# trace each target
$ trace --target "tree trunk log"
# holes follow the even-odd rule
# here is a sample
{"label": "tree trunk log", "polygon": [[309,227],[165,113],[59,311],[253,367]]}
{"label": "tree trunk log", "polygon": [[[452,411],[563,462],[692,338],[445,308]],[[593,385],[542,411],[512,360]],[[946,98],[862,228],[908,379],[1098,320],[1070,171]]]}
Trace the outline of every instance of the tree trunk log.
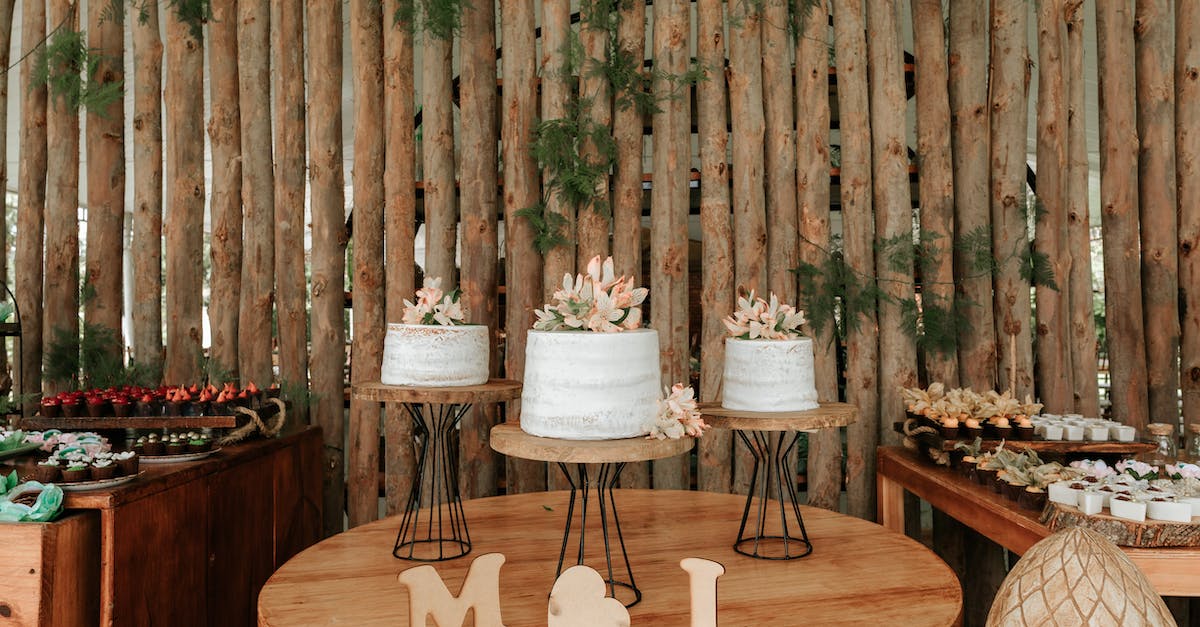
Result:
{"label": "tree trunk log", "polygon": [[[614,170],[612,200],[613,230],[612,245],[615,271],[618,276],[631,276],[642,286],[642,215],[644,195],[643,189],[644,113],[630,102],[613,110],[613,134],[617,149],[617,160]],[[618,46],[623,53],[636,60],[645,59],[646,3],[619,3]],[[724,65],[723,53],[717,67]]]}
{"label": "tree trunk log", "polygon": [[1068,246],[1071,258],[1069,283],[1071,363],[1075,412],[1088,416],[1100,416],[1097,371],[1097,338],[1094,314],[1089,200],[1089,161],[1086,135],[1084,63],[1084,30],[1082,0],[1067,0],[1065,11],[1067,45],[1066,78],[1068,107],[1067,138],[1067,216]]}
{"label": "tree trunk log", "polygon": [[[874,224],[872,207],[871,128],[868,116],[867,58],[864,13],[859,3],[841,3],[834,7],[834,39],[836,48],[839,121],[841,136],[841,152],[840,187],[845,263],[864,280],[874,275]],[[879,439],[878,424],[880,412],[878,388],[878,334],[874,312],[867,311],[848,324],[846,374],[846,401],[859,408],[859,420],[847,428],[847,458],[846,462],[848,514],[871,520],[876,516],[875,451]]]}
{"label": "tree trunk log", "polygon": [[[668,387],[675,383],[689,384],[688,285],[688,238],[690,143],[690,85],[676,85],[665,79],[659,79],[652,88],[660,103],[660,111],[653,115],[653,173],[651,223],[651,292],[655,298],[650,309],[651,325],[658,333],[663,385]],[[690,4],[682,0],[669,0],[656,5],[653,44],[654,68],[673,76],[684,75],[689,61],[688,49]],[[690,485],[690,454],[657,460],[653,465],[653,484],[655,488],[688,489]]]}
{"label": "tree trunk log", "polygon": [[1030,282],[1021,276],[1020,267],[1028,252],[1026,217],[1026,160],[1028,68],[1026,17],[1027,5],[1021,0],[997,0],[992,4],[991,75],[991,205],[993,254],[999,266],[995,274],[994,301],[1000,389],[1009,389],[1019,396],[1032,393],[1032,350],[1029,323],[1031,319]]}
{"label": "tree trunk log", "polygon": [[1099,75],[1100,182],[1105,286],[1106,334],[1110,367],[1113,419],[1141,429],[1148,421],[1147,375],[1145,355],[1139,245],[1137,170],[1138,150],[1135,107],[1133,17],[1128,6],[1122,3],[1096,3],[1098,66],[1105,69]]}
{"label": "tree trunk log", "polygon": [[[22,333],[22,353],[17,379],[23,393],[33,393],[42,390],[43,318],[43,276],[44,221],[46,206],[47,126],[47,87],[33,84],[33,63],[22,63],[20,70],[21,97],[20,154],[18,177],[18,203],[16,252],[14,262],[15,296],[21,313]],[[34,46],[42,50],[46,29],[45,2],[22,3],[21,56],[28,58],[36,52]]]}
{"label": "tree trunk log", "polygon": [[[350,33],[352,40],[355,120],[353,186],[353,308],[352,381],[356,385],[380,380],[384,335],[386,330],[384,264],[384,181],[385,145],[383,88],[384,78],[381,4],[372,0],[352,0]],[[349,469],[347,479],[349,525],[353,527],[378,518],[378,477],[381,410],[377,402],[351,400]]]}
{"label": "tree trunk log", "polygon": [[343,529],[345,483],[343,478],[345,422],[343,412],[345,349],[345,334],[343,321],[345,261],[345,229],[342,134],[342,5],[321,0],[308,0],[306,4],[309,165],[312,221],[311,313],[312,351],[322,359],[314,361],[311,374],[313,393],[316,399],[312,422],[321,427],[324,443],[323,469],[324,489],[323,525],[326,536]]}
{"label": "tree trunk log", "polygon": [[1092,515],[1083,514],[1079,509],[1050,502],[1041,516],[1040,521],[1052,531],[1078,526],[1087,528],[1097,532],[1118,546],[1158,548],[1167,547],[1193,547],[1200,546],[1200,525],[1163,521],[1148,519],[1142,522],[1124,519],[1103,513]]}
{"label": "tree trunk log", "polygon": [[238,41],[238,0],[217,0],[212,5],[213,19],[209,29],[208,55],[209,59],[211,115],[208,127],[212,158],[211,237],[211,273],[208,311],[211,340],[209,355],[210,371],[227,372],[236,376],[239,360],[238,323],[242,280],[243,231],[241,118],[239,106]]}
{"label": "tree trunk log", "polygon": [[[730,214],[729,168],[727,163],[728,131],[728,114],[726,102],[724,22],[721,1],[701,0],[697,4],[698,29],[697,60],[707,76],[696,84],[697,116],[701,170],[700,193],[700,214],[703,250],[702,275],[702,322],[699,396],[702,401],[711,402],[720,401],[726,330],[721,320],[732,313],[735,295],[733,235]],[[700,490],[724,493],[731,491],[731,458],[733,447],[732,431],[713,429],[698,441],[697,485]],[[822,85],[822,97],[827,93]]]}
{"label": "tree trunk log", "polygon": [[765,150],[764,170],[765,204],[767,211],[767,254],[768,288],[784,303],[795,304],[797,283],[794,271],[798,264],[798,232],[797,191],[795,175],[797,156],[795,150],[795,99],[789,50],[792,40],[788,33],[789,13],[788,0],[766,0],[763,9],[764,24],[761,29],[763,98]]}
{"label": "tree trunk log", "polygon": [[[607,62],[609,41],[608,22],[615,3],[610,3],[607,7],[602,3],[582,3],[580,10],[580,28],[579,35],[584,59],[579,78],[579,98],[586,115],[599,127],[611,128],[613,95],[610,90],[607,77],[595,74],[592,69]],[[607,257],[610,253],[609,233],[610,229],[611,206],[609,198],[609,178],[606,173],[597,185],[591,205],[580,209],[576,226],[577,250],[576,267],[584,268],[593,256]],[[594,142],[585,138],[582,147],[582,156],[590,162],[597,163],[603,158]]]}
{"label": "tree trunk log", "polygon": [[893,422],[902,420],[905,409],[900,393],[900,387],[911,387],[917,384],[916,347],[913,335],[904,328],[902,304],[914,301],[913,268],[898,268],[890,261],[887,246],[911,247],[913,215],[909,183],[905,127],[906,95],[897,1],[870,2],[867,12],[871,127],[873,163],[873,205],[875,209],[875,237],[881,253],[875,258],[880,289],[889,297],[879,302],[880,412],[878,425],[881,443],[898,443],[899,436],[892,427]]}
{"label": "tree trunk log", "polygon": [[[16,0],[1,0],[0,5],[0,62],[6,69],[9,65],[10,53],[13,36],[13,18]],[[0,267],[0,280],[11,290],[13,285],[9,278],[9,268],[8,259],[10,242],[8,237],[9,227],[6,204],[5,215],[0,216]],[[8,86],[6,81],[0,88],[0,124],[4,124],[0,131],[0,145],[7,146],[8,102]],[[9,340],[0,341],[0,371],[11,377],[16,371],[10,365],[7,344]],[[4,163],[0,163],[0,189],[8,190],[9,174],[7,168],[7,158]],[[18,393],[22,392],[17,379],[14,389]],[[7,301],[7,294],[3,294],[0,299]],[[10,385],[15,380],[9,379]]]}
{"label": "tree trunk log", "polygon": [[[949,12],[949,48],[948,65],[955,214],[955,231],[958,238],[990,228],[988,158],[989,154],[988,69],[988,5],[982,2],[950,3]],[[959,379],[961,385],[980,390],[994,389],[996,385],[996,340],[992,299],[992,276],[990,268],[980,268],[973,264],[970,251],[956,248],[954,262],[956,296],[968,324],[960,331],[958,340]]]}
{"label": "tree trunk log", "polygon": [[[504,168],[505,264],[505,377],[524,380],[526,340],[534,319],[533,311],[542,305],[542,265],[533,243],[534,234],[528,220],[515,215],[517,211],[535,205],[540,199],[537,165],[528,150],[538,116],[536,72],[535,6],[533,0],[514,0],[501,5],[504,77],[501,136]],[[546,464],[509,457],[506,461],[506,492],[511,494],[545,490],[546,486]],[[505,418],[510,422],[516,421],[521,414],[518,400],[507,405]]]}
{"label": "tree trunk log", "polygon": [[1176,55],[1175,59],[1176,115],[1175,137],[1179,211],[1179,276],[1182,314],[1181,343],[1181,380],[1184,422],[1190,423],[1200,422],[1200,211],[1181,209],[1200,207],[1200,3],[1176,3]]}
{"label": "tree trunk log", "polygon": [[452,40],[444,40],[427,32],[423,34],[422,87],[422,110],[424,179],[425,249],[425,277],[442,278],[442,287],[448,291],[456,286],[457,213],[455,175],[455,153],[453,121],[452,59]]}
{"label": "tree trunk log", "polygon": [[180,20],[174,11],[166,11],[166,83],[163,98],[165,114],[166,179],[170,181],[166,225],[166,301],[167,355],[164,378],[168,383],[181,384],[199,379],[203,359],[202,346],[202,267],[197,261],[203,255],[203,237],[202,230],[204,203],[203,42],[193,39],[190,26]]}
{"label": "tree trunk log", "polygon": [[1167,0],[1137,0],[1134,27],[1135,43],[1137,128],[1140,145],[1138,165],[1138,196],[1140,203],[1142,266],[1142,288],[1149,411],[1156,421],[1175,423],[1179,414],[1179,345],[1178,280],[1176,186],[1164,182],[1175,181],[1175,91],[1172,49],[1174,42],[1171,20],[1171,2]]}
{"label": "tree trunk log", "polygon": [[133,304],[132,308],[134,360],[161,374],[163,363],[162,308],[163,286],[162,266],[163,186],[162,64],[163,49],[159,32],[159,10],[157,4],[149,3],[144,7],[146,20],[130,20],[133,57],[133,112],[134,212],[131,254],[133,261]]}
{"label": "tree trunk log", "polygon": [[1067,167],[1066,158],[1068,107],[1064,73],[1064,0],[1045,0],[1038,5],[1037,20],[1038,44],[1037,145],[1037,197],[1041,208],[1037,213],[1034,246],[1037,252],[1046,256],[1053,271],[1057,289],[1040,284],[1036,286],[1036,325],[1037,372],[1039,396],[1048,411],[1066,414],[1074,409],[1074,388],[1070,355],[1070,316],[1069,311],[1071,258],[1067,237]]}

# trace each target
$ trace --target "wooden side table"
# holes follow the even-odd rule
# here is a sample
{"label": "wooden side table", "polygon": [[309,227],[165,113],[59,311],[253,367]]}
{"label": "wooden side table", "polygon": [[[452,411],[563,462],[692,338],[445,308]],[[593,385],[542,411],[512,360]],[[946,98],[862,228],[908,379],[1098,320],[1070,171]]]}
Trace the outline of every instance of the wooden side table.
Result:
{"label": "wooden side table", "polygon": [[[355,399],[383,403],[401,403],[413,421],[413,435],[417,442],[416,472],[393,550],[393,556],[399,559],[430,562],[459,558],[471,551],[471,543],[459,488],[457,430],[462,418],[474,404],[500,403],[519,398],[523,384],[516,380],[493,379],[481,385],[445,387],[396,386],[375,382],[353,386],[352,394]],[[428,507],[426,520],[422,521],[423,507]]]}
{"label": "wooden side table", "polygon": [[[855,406],[843,403],[824,403],[812,410],[789,412],[754,412],[722,408],[719,403],[705,403],[700,405],[702,417],[712,427],[734,430],[753,456],[754,460],[751,481],[734,547],[735,552],[754,558],[773,560],[787,560],[805,557],[812,552],[812,546],[803,522],[792,472],[786,461],[799,440],[800,433],[849,425],[857,420],[858,411]],[[778,529],[773,531],[768,512],[772,501],[778,504]],[[755,526],[748,535],[746,528],[757,495]]]}
{"label": "wooden side table", "polygon": [[[492,449],[506,456],[555,463],[567,478],[570,491],[566,521],[555,576],[561,574],[572,530],[577,496],[580,501],[580,515],[578,523],[578,550],[575,564],[585,564],[589,493],[595,489],[599,507],[600,526],[604,547],[606,580],[610,596],[617,598],[617,587],[632,592],[632,600],[619,599],[629,608],[641,601],[642,593],[635,583],[620,523],[614,492],[625,464],[677,456],[691,450],[695,444],[694,438],[664,439],[633,438],[617,440],[569,440],[537,437],[523,432],[517,422],[493,426],[490,437]],[[624,579],[619,579],[615,571],[610,531],[610,518],[624,565]]]}

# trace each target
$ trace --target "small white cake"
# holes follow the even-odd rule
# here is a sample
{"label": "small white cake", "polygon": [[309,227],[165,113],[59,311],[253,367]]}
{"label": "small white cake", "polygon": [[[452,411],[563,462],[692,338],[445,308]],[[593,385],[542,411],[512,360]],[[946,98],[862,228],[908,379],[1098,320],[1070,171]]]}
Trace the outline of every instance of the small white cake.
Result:
{"label": "small white cake", "polygon": [[535,436],[576,440],[624,439],[643,435],[656,414],[657,402],[661,395],[658,334],[649,328],[610,333],[575,331],[531,331],[528,335],[521,407],[520,425],[525,432]]}
{"label": "small white cake", "polygon": [[385,384],[427,387],[449,387],[485,384],[489,377],[488,327],[483,325],[436,326],[390,323],[385,337],[382,363],[381,382]]}
{"label": "small white cake", "polygon": [[818,396],[815,388],[813,343],[810,338],[800,337],[794,339],[774,340],[727,338],[724,364],[722,408],[758,412],[779,412],[808,410],[818,407]]}

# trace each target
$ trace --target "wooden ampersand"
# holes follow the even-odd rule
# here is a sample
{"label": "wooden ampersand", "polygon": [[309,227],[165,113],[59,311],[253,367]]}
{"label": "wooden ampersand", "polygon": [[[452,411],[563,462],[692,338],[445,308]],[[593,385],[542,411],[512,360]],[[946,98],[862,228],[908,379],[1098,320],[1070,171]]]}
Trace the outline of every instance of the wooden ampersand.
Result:
{"label": "wooden ampersand", "polygon": [[600,574],[592,568],[582,565],[576,565],[563,572],[555,582],[549,599],[547,619],[548,627],[630,627],[630,617],[628,611],[621,602],[611,597],[607,597],[607,586]]}

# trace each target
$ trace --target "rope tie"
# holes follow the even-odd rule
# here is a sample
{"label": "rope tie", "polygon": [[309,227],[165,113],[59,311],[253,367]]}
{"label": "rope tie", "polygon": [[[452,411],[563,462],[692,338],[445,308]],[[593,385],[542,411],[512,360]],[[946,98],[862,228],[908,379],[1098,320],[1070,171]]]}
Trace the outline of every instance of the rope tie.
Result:
{"label": "rope tie", "polygon": [[248,417],[248,422],[232,431],[218,441],[221,446],[237,443],[254,433],[259,432],[268,437],[273,437],[279,434],[286,423],[286,404],[278,398],[267,398],[266,402],[277,405],[279,412],[265,424],[256,411],[238,406],[232,408],[234,414],[240,414]]}

